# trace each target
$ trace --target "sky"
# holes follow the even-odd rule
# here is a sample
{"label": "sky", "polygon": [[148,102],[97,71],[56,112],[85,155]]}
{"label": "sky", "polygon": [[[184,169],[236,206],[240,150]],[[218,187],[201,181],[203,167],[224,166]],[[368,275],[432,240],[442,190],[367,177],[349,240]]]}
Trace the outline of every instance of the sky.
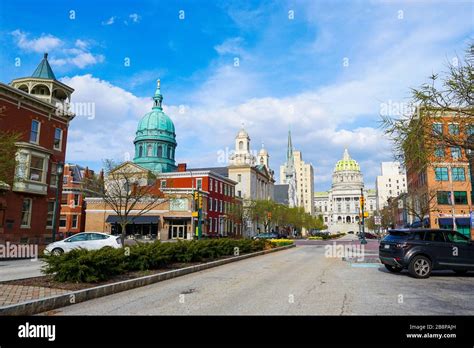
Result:
{"label": "sky", "polygon": [[56,77],[76,90],[71,98],[77,115],[69,127],[66,161],[100,169],[103,159],[131,160],[134,153],[133,141],[139,120],[151,107],[157,79],[161,79],[164,109],[175,124],[178,146],[176,152],[177,162],[193,167],[225,166],[227,154],[233,150],[235,136],[243,124],[251,139],[251,149],[257,151],[263,146],[270,152],[270,165],[278,178],[279,168],[285,161],[288,132],[291,128],[293,145],[315,169],[315,191],[324,191],[330,188],[333,169],[346,147],[361,166],[366,186],[373,187],[382,161],[393,161],[391,146],[380,127],[380,113],[395,116],[410,103],[410,89],[428,81],[430,74],[446,72],[446,64],[462,57],[468,43],[474,40],[474,1],[344,1],[340,0],[276,1],[171,0],[99,1],[39,1],[24,0],[0,2],[0,82],[9,83],[12,79],[31,75],[46,51]]}

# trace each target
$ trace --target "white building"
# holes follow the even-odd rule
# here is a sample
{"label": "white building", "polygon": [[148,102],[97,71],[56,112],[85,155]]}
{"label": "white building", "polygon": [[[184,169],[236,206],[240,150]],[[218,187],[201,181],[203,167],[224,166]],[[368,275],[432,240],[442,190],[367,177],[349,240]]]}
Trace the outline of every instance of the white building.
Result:
{"label": "white building", "polygon": [[388,198],[397,197],[401,194],[407,192],[407,180],[405,172],[402,169],[399,162],[381,162],[381,175],[377,176],[376,181],[377,210],[381,210],[388,205]]}
{"label": "white building", "polygon": [[287,158],[284,165],[280,166],[280,184],[288,185],[288,203],[289,207],[295,207],[299,205],[298,194],[297,172],[295,167],[294,156],[294,152],[292,144],[291,136],[291,132],[289,130],[288,135]]}
{"label": "white building", "polygon": [[[243,127],[237,135],[235,139],[235,152],[229,157],[230,163],[228,169],[228,177],[238,183],[235,188],[236,192],[236,196],[243,198],[243,202],[244,208],[251,200],[266,200],[273,199],[274,183],[274,171],[269,168],[269,155],[267,150],[262,147],[257,156],[252,154],[250,148],[250,137]],[[253,236],[257,231],[258,226],[247,220],[243,232],[244,236]]]}
{"label": "white building", "polygon": [[328,226],[328,230],[332,233],[336,233],[341,232],[348,233],[349,231],[358,232],[359,228],[360,200],[362,190],[365,198],[364,211],[372,215],[376,208],[376,199],[375,190],[368,190],[364,188],[363,176],[359,165],[355,160],[351,158],[346,148],[342,159],[336,163],[332,178],[332,185],[331,189],[325,192],[316,192],[314,196],[315,214],[323,216],[324,223]]}
{"label": "white building", "polygon": [[314,171],[312,165],[303,161],[301,151],[294,151],[294,164],[296,171],[296,178],[297,176],[296,184],[296,188],[298,200],[298,206],[303,206],[306,212],[312,215],[314,212],[313,195],[314,197]]}

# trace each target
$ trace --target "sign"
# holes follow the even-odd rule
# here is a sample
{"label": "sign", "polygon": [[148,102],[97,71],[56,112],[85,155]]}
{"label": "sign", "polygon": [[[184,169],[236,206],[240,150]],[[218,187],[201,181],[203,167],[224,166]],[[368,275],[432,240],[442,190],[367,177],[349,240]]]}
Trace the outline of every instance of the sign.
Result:
{"label": "sign", "polygon": [[375,225],[381,225],[381,218],[380,216],[376,216],[375,215],[374,220]]}
{"label": "sign", "polygon": [[192,212],[192,217],[198,217],[198,213],[199,212],[196,211]]}

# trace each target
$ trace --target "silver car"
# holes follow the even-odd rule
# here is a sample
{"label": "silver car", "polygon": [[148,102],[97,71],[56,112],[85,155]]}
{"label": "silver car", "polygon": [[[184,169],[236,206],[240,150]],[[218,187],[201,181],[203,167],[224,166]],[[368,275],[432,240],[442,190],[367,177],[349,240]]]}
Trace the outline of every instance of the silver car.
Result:
{"label": "silver car", "polygon": [[96,250],[101,249],[106,247],[117,248],[121,248],[122,246],[120,236],[113,236],[108,234],[97,232],[83,232],[74,235],[65,239],[60,241],[54,242],[46,246],[44,253],[47,254],[59,255],[65,252],[69,252],[71,250],[81,248],[89,250]]}

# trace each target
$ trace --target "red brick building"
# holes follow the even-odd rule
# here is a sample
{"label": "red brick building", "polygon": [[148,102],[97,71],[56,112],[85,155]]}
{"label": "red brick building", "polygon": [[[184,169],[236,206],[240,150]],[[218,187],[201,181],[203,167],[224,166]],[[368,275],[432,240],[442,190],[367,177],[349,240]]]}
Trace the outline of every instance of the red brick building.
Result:
{"label": "red brick building", "polygon": [[61,204],[59,226],[59,234],[58,238],[61,239],[76,233],[84,231],[85,225],[85,197],[82,185],[84,178],[95,174],[93,171],[75,164],[67,164],[64,166],[63,181],[63,185],[61,199]]}
{"label": "red brick building", "polygon": [[19,141],[15,143],[17,148],[16,157],[15,180],[11,183],[2,183],[0,206],[0,244],[9,241],[13,243],[36,243],[43,244],[51,241],[56,192],[62,189],[62,180],[58,178],[57,165],[64,163],[65,157],[68,125],[75,115],[67,110],[73,89],[56,80],[45,54],[44,58],[40,63],[32,76],[15,79],[9,85],[0,83],[0,132],[13,132],[19,135]]}

